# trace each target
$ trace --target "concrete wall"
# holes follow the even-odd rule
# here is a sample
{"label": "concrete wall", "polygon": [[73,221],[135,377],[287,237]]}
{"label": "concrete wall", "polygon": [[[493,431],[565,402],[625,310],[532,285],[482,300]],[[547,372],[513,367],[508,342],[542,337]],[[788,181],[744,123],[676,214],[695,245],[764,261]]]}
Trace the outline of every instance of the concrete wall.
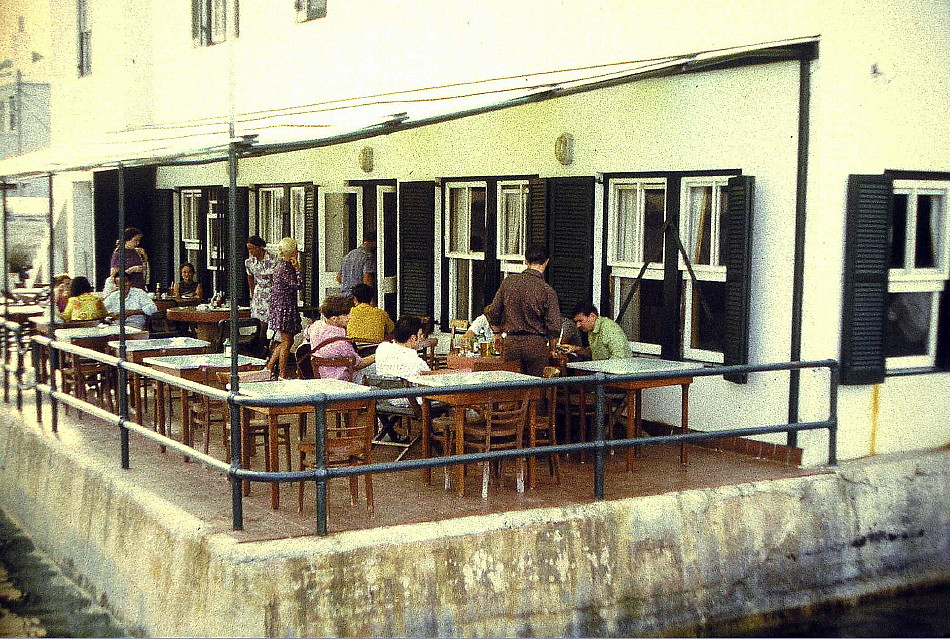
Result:
{"label": "concrete wall", "polygon": [[856,597],[879,589],[950,578],[950,450],[856,461],[832,474],[565,507],[288,540],[240,543],[229,535],[211,533],[196,519],[142,489],[121,485],[123,470],[93,465],[58,438],[23,423],[9,407],[0,407],[0,505],[33,539],[137,633],[150,636],[562,636],[686,634],[695,626],[833,599]]}

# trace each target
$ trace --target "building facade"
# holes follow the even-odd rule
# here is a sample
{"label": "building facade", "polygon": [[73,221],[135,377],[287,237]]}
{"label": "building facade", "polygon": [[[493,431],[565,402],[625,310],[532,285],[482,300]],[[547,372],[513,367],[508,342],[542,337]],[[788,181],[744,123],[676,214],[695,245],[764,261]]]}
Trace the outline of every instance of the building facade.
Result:
{"label": "building facade", "polygon": [[[711,364],[840,359],[843,385],[838,392],[839,454],[843,459],[950,443],[946,367],[950,364],[948,200],[950,196],[950,12],[944,2],[918,0],[895,11],[890,2],[706,3],[547,2],[481,3],[477,9],[439,1],[405,4],[210,0],[140,2],[132,12],[117,0],[53,0],[53,153],[30,164],[0,165],[3,176],[55,167],[57,148],[80,150],[55,171],[53,196],[73,249],[95,247],[90,274],[101,284],[118,231],[116,209],[121,179],[127,223],[143,228],[156,283],[171,281],[179,262],[192,261],[210,288],[224,289],[230,175],[221,148],[240,139],[235,216],[240,235],[259,234],[272,244],[289,234],[304,247],[306,302],[315,303],[335,290],[340,258],[370,230],[379,236],[380,304],[393,314],[425,314],[440,323],[477,316],[506,273],[520,271],[528,242],[545,241],[553,256],[548,276],[567,314],[578,300],[589,299],[622,324],[635,352]],[[757,373],[745,379],[706,378],[691,390],[691,427],[702,430],[825,418],[827,379],[818,374]],[[661,391],[647,399],[646,418],[677,424],[679,401]],[[815,431],[798,436],[806,465],[825,460],[828,435]]]}

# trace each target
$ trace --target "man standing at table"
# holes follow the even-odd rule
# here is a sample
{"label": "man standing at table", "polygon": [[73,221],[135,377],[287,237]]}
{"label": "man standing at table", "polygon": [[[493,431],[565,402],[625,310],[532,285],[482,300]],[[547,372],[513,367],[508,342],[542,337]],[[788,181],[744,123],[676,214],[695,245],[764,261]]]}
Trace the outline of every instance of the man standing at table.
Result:
{"label": "man standing at table", "polygon": [[584,348],[568,344],[561,344],[560,350],[566,353],[589,357],[594,360],[601,360],[617,358],[628,358],[633,356],[628,340],[621,327],[614,321],[608,318],[599,316],[596,306],[589,302],[581,301],[576,304],[573,310],[573,316],[574,322],[578,329],[588,334],[589,347]]}
{"label": "man standing at table", "polygon": [[522,372],[539,377],[548,363],[551,349],[561,330],[561,318],[557,294],[551,286],[544,281],[543,274],[549,263],[548,251],[543,244],[533,244],[527,248],[525,256],[526,269],[521,273],[508,276],[503,280],[493,301],[485,313],[493,331],[496,351],[503,349],[504,361],[520,361]]}
{"label": "man standing at table", "polygon": [[376,270],[376,257],[375,252],[377,244],[375,233],[366,232],[361,245],[346,254],[342,260],[340,271],[337,275],[337,280],[341,286],[341,295],[347,298],[353,298],[352,288],[357,284],[361,282],[369,286],[373,286],[373,280]]}
{"label": "man standing at table", "polygon": [[[128,276],[125,280],[125,300],[124,304],[125,316],[122,322],[127,326],[142,329],[146,328],[148,317],[158,312],[157,308],[150,295],[140,288],[133,287]],[[112,279],[116,289],[104,299],[104,305],[109,314],[110,319],[119,319],[120,299],[119,294],[120,274],[116,273]]]}

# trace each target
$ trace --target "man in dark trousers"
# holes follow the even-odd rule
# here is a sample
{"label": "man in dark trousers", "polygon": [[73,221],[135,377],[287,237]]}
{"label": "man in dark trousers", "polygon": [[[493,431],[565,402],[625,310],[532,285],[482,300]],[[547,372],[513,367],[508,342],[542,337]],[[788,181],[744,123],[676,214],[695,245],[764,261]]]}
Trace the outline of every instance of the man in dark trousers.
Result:
{"label": "man in dark trousers", "polygon": [[504,361],[520,361],[522,372],[539,377],[548,363],[554,340],[558,338],[561,328],[561,318],[557,294],[551,286],[544,281],[543,274],[549,262],[548,250],[541,244],[533,244],[527,248],[525,262],[527,267],[522,273],[508,276],[502,282],[486,314],[493,331],[496,351],[501,349],[503,343]]}

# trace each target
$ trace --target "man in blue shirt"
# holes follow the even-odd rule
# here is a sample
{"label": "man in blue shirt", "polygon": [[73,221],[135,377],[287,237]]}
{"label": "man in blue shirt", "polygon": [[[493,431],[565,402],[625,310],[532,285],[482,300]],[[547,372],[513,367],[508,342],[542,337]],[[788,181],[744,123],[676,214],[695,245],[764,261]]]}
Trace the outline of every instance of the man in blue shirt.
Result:
{"label": "man in blue shirt", "polygon": [[369,286],[374,286],[374,275],[376,271],[376,259],[375,250],[377,245],[375,233],[365,233],[362,244],[345,255],[341,263],[341,268],[336,280],[341,284],[341,295],[348,298],[353,298],[352,289],[356,284],[363,283]]}

